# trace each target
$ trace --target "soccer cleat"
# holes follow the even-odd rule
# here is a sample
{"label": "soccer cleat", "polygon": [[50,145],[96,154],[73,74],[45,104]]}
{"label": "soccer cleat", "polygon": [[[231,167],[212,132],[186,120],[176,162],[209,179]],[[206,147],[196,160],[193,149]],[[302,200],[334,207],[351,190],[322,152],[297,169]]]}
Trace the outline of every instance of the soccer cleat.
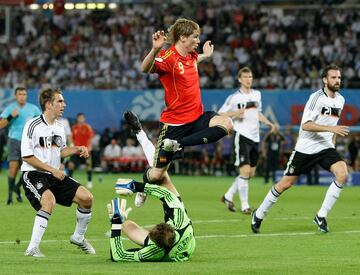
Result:
{"label": "soccer cleat", "polygon": [[34,247],[31,249],[27,249],[24,254],[26,256],[40,257],[44,257],[46,256],[42,253],[41,252],[39,248],[40,247]]}
{"label": "soccer cleat", "polygon": [[163,145],[162,147],[165,151],[170,152],[174,152],[178,151],[182,149],[179,144],[178,141],[174,140],[172,140],[167,138],[163,140]]}
{"label": "soccer cleat", "polygon": [[229,211],[234,212],[236,211],[236,209],[233,202],[229,200],[228,201],[225,197],[225,195],[221,197],[221,202],[225,203]]}
{"label": "soccer cleat", "polygon": [[147,196],[146,194],[142,192],[138,192],[136,195],[134,203],[136,207],[141,207],[146,202]]}
{"label": "soccer cleat", "polygon": [[124,116],[125,121],[130,125],[132,131],[136,134],[138,134],[142,129],[142,127],[139,119],[136,114],[130,111],[126,111],[123,116]]}
{"label": "soccer cleat", "polygon": [[326,221],[325,217],[320,217],[317,215],[316,215],[313,220],[313,222],[317,225],[319,230],[324,233],[328,233],[329,231],[329,229],[327,225],[327,221]]}
{"label": "soccer cleat", "polygon": [[132,179],[125,179],[119,178],[116,183],[115,186],[115,190],[118,195],[130,195],[134,193],[136,193],[135,186],[135,181]]}
{"label": "soccer cleat", "polygon": [[243,210],[241,210],[242,214],[249,215],[252,213],[252,209],[251,208],[247,208]]}
{"label": "soccer cleat", "polygon": [[254,234],[255,233],[260,233],[260,230],[259,230],[261,226],[262,219],[257,218],[256,215],[256,208],[252,213],[251,228]]}
{"label": "soccer cleat", "polygon": [[74,236],[71,236],[70,239],[70,243],[75,245],[79,247],[81,250],[87,254],[96,254],[95,250],[91,244],[85,239],[84,238],[82,242],[75,240]]}

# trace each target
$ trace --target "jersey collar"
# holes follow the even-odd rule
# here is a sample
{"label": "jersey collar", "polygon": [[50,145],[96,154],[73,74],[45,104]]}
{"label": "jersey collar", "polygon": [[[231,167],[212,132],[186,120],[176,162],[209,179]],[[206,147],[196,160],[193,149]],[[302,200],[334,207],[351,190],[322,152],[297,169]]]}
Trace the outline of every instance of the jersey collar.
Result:
{"label": "jersey collar", "polygon": [[45,119],[42,113],[40,116],[40,117],[44,124],[45,123],[48,127],[48,124]]}

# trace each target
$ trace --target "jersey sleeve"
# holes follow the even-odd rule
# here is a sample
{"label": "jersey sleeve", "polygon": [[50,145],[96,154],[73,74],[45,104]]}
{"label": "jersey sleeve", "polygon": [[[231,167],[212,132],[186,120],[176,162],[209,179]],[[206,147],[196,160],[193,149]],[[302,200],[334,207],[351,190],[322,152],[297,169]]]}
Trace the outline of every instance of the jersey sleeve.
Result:
{"label": "jersey sleeve", "polygon": [[231,100],[233,97],[234,96],[229,96],[225,101],[224,103],[218,111],[218,113],[223,113],[231,111],[235,111],[236,110],[235,106],[236,108],[235,104],[232,104]]}
{"label": "jersey sleeve", "polygon": [[29,120],[25,125],[22,133],[21,148],[21,156],[23,157],[30,156],[34,155],[33,136],[33,133],[31,136],[29,133],[29,124],[30,126]]}
{"label": "jersey sleeve", "polygon": [[128,250],[124,249],[122,241],[120,236],[110,238],[110,242],[111,254],[113,260],[117,262],[152,262],[161,261],[165,255],[165,250],[153,244],[148,245],[138,250]]}
{"label": "jersey sleeve", "polygon": [[5,119],[12,113],[12,109],[11,106],[8,106],[8,108],[7,106],[1,114],[0,117]]}
{"label": "jersey sleeve", "polygon": [[259,90],[259,95],[258,110],[260,112],[262,112],[262,103],[261,94]]}
{"label": "jersey sleeve", "polygon": [[160,74],[166,72],[170,70],[170,55],[169,51],[161,51],[156,57],[154,61],[155,68],[155,72]]}
{"label": "jersey sleeve", "polygon": [[313,121],[319,116],[321,107],[319,97],[315,95],[317,94],[312,94],[306,104],[304,109],[303,116],[301,124],[303,124],[309,121]]}
{"label": "jersey sleeve", "polygon": [[166,209],[169,209],[166,215],[170,221],[166,222],[169,223],[177,230],[181,229],[187,226],[191,222],[189,217],[187,215],[183,203],[171,192],[165,188],[160,186],[146,183],[144,189],[144,193],[148,194],[159,199],[166,205]]}

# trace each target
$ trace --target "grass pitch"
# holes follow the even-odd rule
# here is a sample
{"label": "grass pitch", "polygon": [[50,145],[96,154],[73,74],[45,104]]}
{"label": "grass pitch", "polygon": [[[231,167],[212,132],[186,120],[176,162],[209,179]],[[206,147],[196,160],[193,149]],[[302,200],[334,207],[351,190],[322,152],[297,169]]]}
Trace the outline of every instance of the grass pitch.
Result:
{"label": "grass pitch", "polygon": [[[220,203],[220,198],[234,179],[230,177],[184,176],[171,176],[181,194],[189,214],[193,221],[197,245],[193,256],[189,262],[179,263],[112,263],[109,258],[109,241],[105,234],[110,228],[105,206],[114,196],[113,186],[117,177],[132,177],[141,181],[141,175],[103,175],[102,183],[98,181],[98,175],[94,175],[94,186],[92,190],[95,200],[93,210],[93,216],[88,228],[87,237],[96,249],[96,255],[86,255],[68,242],[75,225],[75,206],[68,208],[57,205],[48,225],[40,249],[47,256],[41,259],[23,256],[31,235],[35,212],[26,199],[21,204],[15,201],[13,205],[6,207],[7,187],[7,171],[1,171],[0,180],[0,274],[343,274],[358,274],[360,267],[360,202],[360,187],[348,187],[344,189],[338,201],[328,217],[328,222],[331,232],[327,234],[320,233],[312,221],[323,200],[327,188],[318,186],[295,186],[282,195],[262,224],[261,234],[255,235],[250,230],[250,217],[237,212],[233,213],[227,210],[224,204]],[[161,204],[156,200],[150,198],[142,208],[135,208],[133,204],[133,198],[128,197],[128,203],[133,209],[129,218],[142,225],[150,226],[161,221],[163,217]],[[254,178],[250,184],[250,203],[254,208],[259,205],[271,186],[265,185],[261,178]],[[85,173],[79,172],[74,177],[85,183]],[[129,241],[124,241],[127,247],[136,247]],[[240,201],[236,196],[234,200],[237,207]]]}

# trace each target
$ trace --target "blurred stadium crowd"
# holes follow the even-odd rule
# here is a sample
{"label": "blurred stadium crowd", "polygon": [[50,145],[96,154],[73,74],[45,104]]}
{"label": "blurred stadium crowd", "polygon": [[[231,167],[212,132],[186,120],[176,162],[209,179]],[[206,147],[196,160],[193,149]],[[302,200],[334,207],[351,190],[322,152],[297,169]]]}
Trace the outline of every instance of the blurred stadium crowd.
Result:
{"label": "blurred stadium crowd", "polygon": [[249,65],[255,73],[255,87],[269,89],[278,88],[295,89],[320,87],[319,71],[326,63],[337,63],[342,69],[345,89],[360,85],[360,15],[356,9],[336,9],[326,6],[319,8],[270,8],[253,5],[240,6],[234,1],[203,1],[195,2],[186,0],[154,5],[150,3],[127,4],[115,10],[81,11],[65,11],[54,16],[50,10],[29,11],[17,8],[12,9],[10,42],[0,45],[0,88],[13,88],[15,84],[22,83],[28,88],[37,88],[44,84],[71,89],[139,89],[160,87],[156,76],[147,76],[139,72],[139,66],[142,58],[151,45],[151,35],[155,29],[167,29],[176,17],[183,16],[195,19],[202,28],[201,41],[211,40],[215,46],[215,52],[211,61],[200,64],[201,88],[232,88],[237,86],[236,74],[240,66]]}

